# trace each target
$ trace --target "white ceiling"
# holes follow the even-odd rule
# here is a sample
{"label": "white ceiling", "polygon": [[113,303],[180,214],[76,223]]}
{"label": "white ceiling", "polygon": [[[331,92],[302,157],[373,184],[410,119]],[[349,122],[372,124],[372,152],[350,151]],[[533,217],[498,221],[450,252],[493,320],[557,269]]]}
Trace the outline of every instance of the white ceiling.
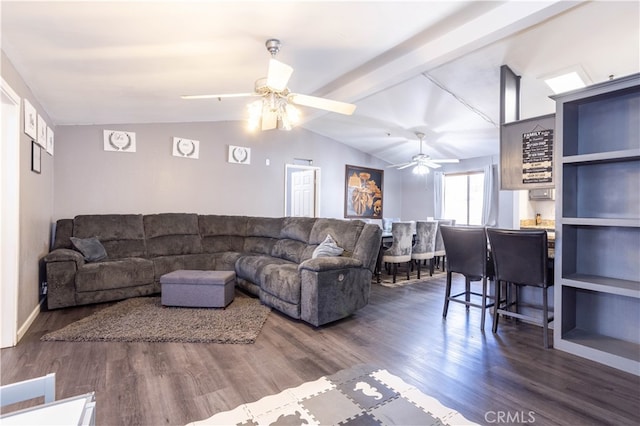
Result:
{"label": "white ceiling", "polygon": [[182,94],[251,92],[256,79],[265,76],[269,55],[263,43],[271,37],[283,41],[277,58],[295,69],[289,84],[290,91],[356,103],[357,109],[351,117],[304,107],[302,127],[344,143],[394,164],[406,161],[419,150],[415,131],[425,132],[425,152],[436,158],[466,158],[498,154],[499,90],[499,66],[506,64],[521,77],[521,119],[554,112],[554,103],[547,97],[552,94],[540,77],[578,65],[594,83],[640,71],[640,1],[611,2],[525,1],[490,2],[470,1],[340,1],[167,1],[1,2],[2,49],[25,80],[55,125],[246,120],[246,99],[182,100]]}

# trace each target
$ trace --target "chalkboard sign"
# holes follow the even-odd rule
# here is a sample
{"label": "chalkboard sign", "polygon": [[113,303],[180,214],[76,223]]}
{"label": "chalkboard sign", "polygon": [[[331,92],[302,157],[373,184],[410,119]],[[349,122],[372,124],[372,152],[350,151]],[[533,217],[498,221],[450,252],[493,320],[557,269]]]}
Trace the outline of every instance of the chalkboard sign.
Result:
{"label": "chalkboard sign", "polygon": [[555,114],[545,115],[503,124],[501,128],[500,141],[500,189],[505,190],[524,190],[554,187],[553,162],[553,142],[555,126]]}
{"label": "chalkboard sign", "polygon": [[553,130],[549,129],[545,129],[522,134],[522,181],[524,184],[533,183],[552,183],[553,155]]}

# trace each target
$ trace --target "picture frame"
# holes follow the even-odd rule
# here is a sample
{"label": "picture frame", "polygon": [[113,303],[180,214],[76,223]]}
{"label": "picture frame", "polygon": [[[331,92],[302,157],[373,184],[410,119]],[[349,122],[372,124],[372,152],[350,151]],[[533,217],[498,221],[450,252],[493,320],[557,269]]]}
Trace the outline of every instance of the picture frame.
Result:
{"label": "picture frame", "polygon": [[379,169],[375,169],[351,165],[345,165],[345,191],[344,218],[375,219],[382,219],[383,215],[383,189],[384,171]]}
{"label": "picture frame", "polygon": [[42,150],[39,144],[38,144],[34,141],[32,141],[32,147],[31,166],[31,170],[36,173],[39,174],[41,173],[41,150]]}
{"label": "picture frame", "polygon": [[184,158],[199,159],[199,141],[176,137],[173,137],[173,146],[172,155],[178,157]]}
{"label": "picture frame", "polygon": [[38,114],[37,117],[37,138],[36,142],[43,148],[46,149],[47,145],[47,125],[45,120],[42,116]]}
{"label": "picture frame", "polygon": [[46,151],[49,155],[53,156],[54,154],[54,131],[49,127],[47,127],[47,134],[46,141],[47,139],[46,147]]}
{"label": "picture frame", "polygon": [[238,146],[229,145],[228,154],[228,162],[236,164],[250,165],[251,161],[251,148]]}
{"label": "picture frame", "polygon": [[24,126],[24,133],[28,136],[33,140],[37,140],[37,113],[35,108],[25,97],[23,106],[24,112],[23,116]]}
{"label": "picture frame", "polygon": [[131,132],[114,130],[103,130],[103,147],[104,151],[135,153],[136,151],[136,136],[135,132]]}

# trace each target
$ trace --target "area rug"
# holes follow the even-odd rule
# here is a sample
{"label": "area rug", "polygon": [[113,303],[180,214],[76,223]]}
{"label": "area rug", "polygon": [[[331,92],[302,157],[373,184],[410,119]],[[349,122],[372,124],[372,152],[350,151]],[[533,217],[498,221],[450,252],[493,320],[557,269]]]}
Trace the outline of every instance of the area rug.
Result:
{"label": "area rug", "polygon": [[236,294],[234,301],[225,308],[192,308],[164,307],[161,303],[160,297],[142,297],[125,300],[95,313],[90,316],[75,322],[57,331],[49,333],[40,338],[44,341],[107,341],[130,342],[172,342],[249,344],[254,343],[268,316],[270,308],[262,305],[258,299],[243,295]]}
{"label": "area rug", "polygon": [[385,370],[366,365],[359,365],[299,386],[285,390],[277,394],[265,397],[255,402],[241,405],[232,410],[218,413],[207,419],[190,423],[186,426],[229,425],[386,425],[475,425],[458,412],[443,405],[436,399],[427,395]]}
{"label": "area rug", "polygon": [[422,282],[426,282],[446,277],[446,273],[439,270],[435,270],[432,276],[430,276],[428,267],[422,267],[420,280],[417,277],[417,270],[411,271],[409,280],[406,279],[406,270],[402,271],[399,271],[396,277],[396,283],[393,283],[393,279],[392,275],[388,275],[384,269],[381,277],[379,284],[377,281],[377,277],[373,276],[373,282],[385,287],[396,288],[411,285]]}

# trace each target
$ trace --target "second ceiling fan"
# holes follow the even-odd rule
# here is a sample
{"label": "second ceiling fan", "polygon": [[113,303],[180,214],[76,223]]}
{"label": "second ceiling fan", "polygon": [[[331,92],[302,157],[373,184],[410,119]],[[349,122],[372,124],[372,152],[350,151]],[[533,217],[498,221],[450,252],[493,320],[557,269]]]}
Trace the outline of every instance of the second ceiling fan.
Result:
{"label": "second ceiling fan", "polygon": [[294,105],[299,105],[311,107],[341,114],[352,115],[357,105],[333,100],[290,92],[287,84],[293,72],[293,68],[275,59],[281,44],[278,39],[268,39],[265,44],[272,57],[269,62],[267,77],[258,79],[255,83],[254,92],[246,93],[224,94],[189,95],[182,96],[183,99],[195,99],[245,97],[260,97],[261,100],[249,104],[250,120],[250,127],[259,127],[263,130],[279,128],[290,129],[298,117],[298,112]]}
{"label": "second ceiling fan", "polygon": [[430,168],[440,168],[442,163],[458,163],[459,159],[432,159],[428,154],[424,154],[422,148],[425,134],[420,132],[415,132],[420,141],[420,150],[419,154],[413,156],[411,160],[407,162],[398,164],[394,164],[386,167],[394,167],[400,170],[414,166],[413,173],[415,174],[422,175],[428,173]]}

